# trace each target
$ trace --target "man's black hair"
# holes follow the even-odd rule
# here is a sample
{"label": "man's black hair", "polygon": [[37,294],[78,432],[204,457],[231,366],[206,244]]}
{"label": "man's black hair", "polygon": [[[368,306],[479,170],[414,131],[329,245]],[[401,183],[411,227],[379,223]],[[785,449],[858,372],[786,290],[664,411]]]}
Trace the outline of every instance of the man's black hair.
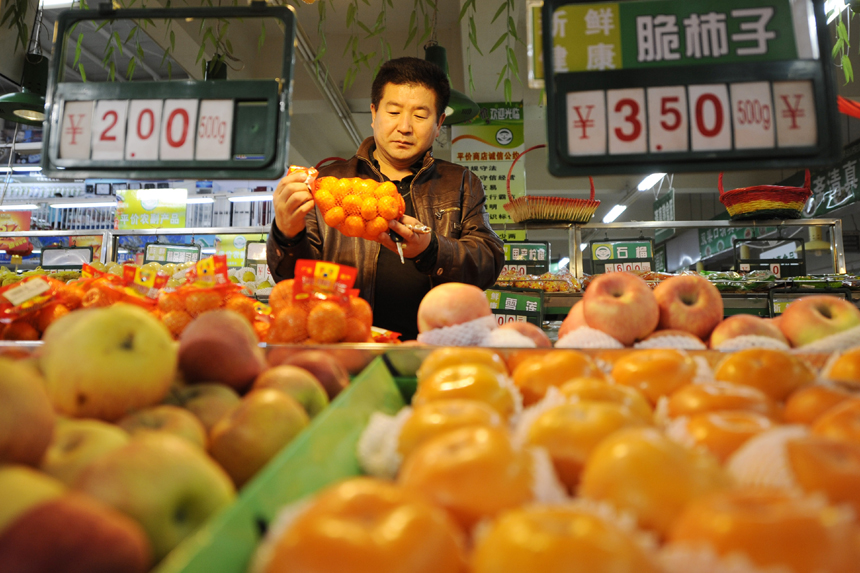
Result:
{"label": "man's black hair", "polygon": [[434,63],[416,57],[402,57],[387,61],[382,65],[373,82],[371,92],[371,100],[374,107],[378,110],[386,84],[405,85],[420,85],[436,93],[436,115],[437,119],[444,111],[448,105],[450,97],[450,85],[447,77],[443,70]]}

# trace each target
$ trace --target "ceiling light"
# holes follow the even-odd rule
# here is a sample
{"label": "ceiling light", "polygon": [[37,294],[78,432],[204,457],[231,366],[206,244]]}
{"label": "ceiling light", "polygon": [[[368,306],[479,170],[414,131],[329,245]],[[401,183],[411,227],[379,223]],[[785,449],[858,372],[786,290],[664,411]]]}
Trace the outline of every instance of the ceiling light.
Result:
{"label": "ceiling light", "polygon": [[610,223],[615,221],[619,215],[620,215],[626,210],[627,206],[623,205],[614,205],[610,210],[604,217],[602,221],[604,223]]}
{"label": "ceiling light", "polygon": [[581,243],[580,246],[580,251],[583,252],[585,251],[588,245],[586,244],[588,243]]}
{"label": "ceiling light", "polygon": [[650,189],[663,179],[666,175],[666,173],[654,173],[644,178],[637,186],[638,191],[645,191]]}
{"label": "ceiling light", "polygon": [[229,197],[228,200],[231,202],[251,202],[268,201],[272,201],[272,195],[266,194],[257,194],[253,195],[249,195]]}
{"label": "ceiling light", "polygon": [[17,165],[13,164],[12,168],[11,168],[13,172],[34,172],[41,171],[41,166],[37,165]]}
{"label": "ceiling light", "polygon": [[39,206],[35,204],[9,204],[5,205],[0,205],[0,211],[22,211],[35,210],[39,209]]}
{"label": "ceiling light", "polygon": [[116,202],[75,202],[73,203],[55,203],[50,205],[50,207],[55,209],[76,208],[93,208],[116,207]]}
{"label": "ceiling light", "polygon": [[570,261],[571,260],[567,257],[562,257],[558,262],[558,268],[561,268],[568,265]]}
{"label": "ceiling light", "polygon": [[10,121],[36,126],[41,126],[45,116],[45,97],[49,69],[49,61],[47,57],[37,53],[27,53],[24,58],[24,69],[21,84],[21,92],[8,93],[0,97],[0,118]]}

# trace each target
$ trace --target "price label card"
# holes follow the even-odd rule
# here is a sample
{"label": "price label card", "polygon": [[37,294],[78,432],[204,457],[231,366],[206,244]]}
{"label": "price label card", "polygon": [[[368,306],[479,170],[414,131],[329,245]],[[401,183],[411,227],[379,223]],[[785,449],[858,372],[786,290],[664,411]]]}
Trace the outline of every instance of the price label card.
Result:
{"label": "price label card", "polygon": [[688,91],[692,150],[697,151],[707,151],[728,150],[732,149],[731,118],[727,86],[723,84],[714,84],[710,85],[697,85],[689,86]]}
{"label": "price label card", "polygon": [[774,107],[777,130],[777,143],[779,148],[814,146],[818,144],[816,111],[813,90],[813,85],[811,81],[773,82]]}
{"label": "price label card", "polygon": [[39,277],[24,281],[19,285],[9,289],[2,294],[5,298],[14,305],[18,306],[31,299],[49,290],[51,285],[45,280]]}
{"label": "price label card", "polygon": [[90,147],[93,105],[93,101],[72,101],[65,104],[60,129],[61,134],[59,148],[59,157],[66,159],[90,159]]}
{"label": "price label card", "polygon": [[230,160],[231,150],[234,102],[230,100],[203,100],[200,104],[200,111],[198,123],[195,159],[200,160]]}
{"label": "price label card", "polygon": [[190,99],[169,99],[164,101],[163,114],[164,121],[160,139],[160,159],[169,161],[194,159],[194,145],[196,137],[198,100]]}
{"label": "price label card", "polygon": [[92,134],[92,159],[121,160],[124,156],[124,147],[126,139],[126,122],[128,106],[128,100],[101,100],[96,102]]}
{"label": "price label card", "polygon": [[731,83],[731,108],[733,112],[733,122],[735,149],[752,149],[775,148],[775,133],[772,109],[771,88],[769,82]]}
{"label": "price label card", "polygon": [[601,155],[606,153],[607,144],[605,91],[575,92],[567,94],[568,140],[569,154],[573,156],[582,155]]}
{"label": "price label card", "polygon": [[646,122],[646,116],[645,93],[644,89],[607,90],[609,149],[610,155],[638,153],[645,153],[647,149],[648,132]]}
{"label": "price label card", "polygon": [[163,105],[163,100],[149,99],[151,100],[131,100],[129,107],[127,137],[125,149],[125,160],[157,160],[159,153],[159,138]]}
{"label": "price label card", "polygon": [[781,268],[779,264],[771,264],[770,267],[770,272],[777,278],[781,278]]}
{"label": "price label card", "polygon": [[650,132],[650,151],[654,153],[675,152],[684,152],[689,150],[687,99],[686,87],[682,86],[672,86],[668,87],[656,87],[647,89],[648,105],[648,125]]}

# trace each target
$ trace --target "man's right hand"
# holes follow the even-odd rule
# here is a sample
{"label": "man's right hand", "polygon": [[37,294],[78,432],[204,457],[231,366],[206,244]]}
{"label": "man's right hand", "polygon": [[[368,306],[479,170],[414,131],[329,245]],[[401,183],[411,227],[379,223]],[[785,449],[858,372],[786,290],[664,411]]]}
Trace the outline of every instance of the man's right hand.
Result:
{"label": "man's right hand", "polygon": [[302,171],[297,171],[287,175],[281,179],[273,195],[276,225],[286,238],[292,239],[305,229],[305,217],[314,207],[313,198],[306,183],[307,173]]}

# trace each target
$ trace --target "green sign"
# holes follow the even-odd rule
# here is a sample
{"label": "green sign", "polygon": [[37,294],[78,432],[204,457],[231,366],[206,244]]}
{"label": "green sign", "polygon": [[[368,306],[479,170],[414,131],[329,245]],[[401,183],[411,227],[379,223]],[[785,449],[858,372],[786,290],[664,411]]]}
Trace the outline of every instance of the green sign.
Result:
{"label": "green sign", "polygon": [[733,239],[752,239],[761,234],[760,230],[756,228],[734,228],[723,227],[719,228],[699,229],[699,239],[700,257],[707,258],[720,253],[731,250],[733,245]]}
{"label": "green sign", "polygon": [[[663,196],[655,200],[653,204],[654,218],[655,221],[675,221],[675,196],[674,189],[670,188],[668,192]],[[661,243],[675,235],[675,229],[657,229],[655,232],[655,242]]]}
{"label": "green sign", "polygon": [[156,262],[165,264],[169,263],[178,264],[189,262],[197,262],[200,258],[200,247],[197,245],[186,245],[155,243],[150,243],[146,245],[144,259],[144,263],[152,262]]}
{"label": "green sign", "polygon": [[527,29],[528,73],[529,87],[539,89],[544,88],[544,64],[542,40],[542,18],[541,9],[543,5],[543,0],[527,0]]}
{"label": "green sign", "polygon": [[666,254],[666,245],[662,244],[655,248],[654,257],[654,270],[657,272],[668,272]]}
{"label": "green sign", "polygon": [[627,241],[623,242],[592,242],[592,259],[598,261],[641,259],[649,259],[653,258],[653,250],[651,241]]}
{"label": "green sign", "polygon": [[500,325],[507,322],[526,321],[541,326],[542,302],[541,293],[510,292],[498,290],[487,290],[486,293],[490,306]]}
{"label": "green sign", "polygon": [[532,274],[540,275],[549,271],[550,257],[550,250],[549,243],[545,242],[538,243],[518,242],[507,242],[504,246],[505,264],[506,269],[513,267],[517,269],[519,275]]}

